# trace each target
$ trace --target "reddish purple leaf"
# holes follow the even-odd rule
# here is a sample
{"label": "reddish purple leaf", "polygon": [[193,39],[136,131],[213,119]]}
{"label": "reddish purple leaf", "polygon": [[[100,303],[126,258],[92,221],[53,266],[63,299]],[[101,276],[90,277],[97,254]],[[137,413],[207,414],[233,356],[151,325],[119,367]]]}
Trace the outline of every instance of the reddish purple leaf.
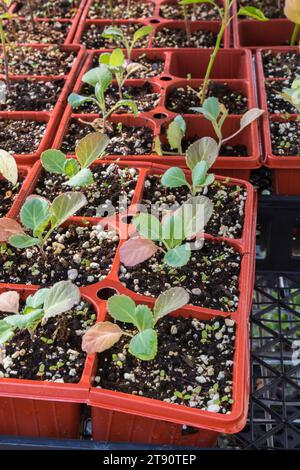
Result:
{"label": "reddish purple leaf", "polygon": [[145,239],[140,237],[131,238],[124,243],[120,249],[120,259],[122,263],[126,266],[131,267],[141,263],[154,255],[158,249],[158,248],[152,240]]}
{"label": "reddish purple leaf", "polygon": [[24,232],[21,226],[18,222],[13,219],[12,219],[4,217],[0,219],[0,242],[5,242],[9,240],[9,239],[12,235],[23,234]]}
{"label": "reddish purple leaf", "polygon": [[88,354],[99,353],[111,348],[115,343],[119,341],[123,333],[120,327],[116,324],[107,321],[96,324],[87,331],[84,335],[82,341],[82,350]]}

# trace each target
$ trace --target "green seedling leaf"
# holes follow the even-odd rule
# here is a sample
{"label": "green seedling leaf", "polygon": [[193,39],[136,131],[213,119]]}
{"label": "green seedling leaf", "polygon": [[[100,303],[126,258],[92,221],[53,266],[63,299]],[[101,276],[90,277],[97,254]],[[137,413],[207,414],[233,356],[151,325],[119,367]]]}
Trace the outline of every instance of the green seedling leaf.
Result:
{"label": "green seedling leaf", "polygon": [[70,281],[60,281],[51,287],[45,297],[44,302],[44,321],[51,317],[54,317],[70,310],[74,307],[74,305],[78,304],[81,296],[79,288]]}
{"label": "green seedling leaf", "polygon": [[99,132],[94,132],[87,135],[81,139],[76,147],[75,152],[78,160],[82,168],[88,168],[93,162],[102,157],[109,142],[108,136]]}
{"label": "green seedling leaf", "polygon": [[105,91],[111,83],[112,81],[112,74],[106,64],[101,63],[98,67],[92,69],[83,75],[82,80],[83,82],[88,84],[94,87],[97,85],[95,84],[101,84],[102,87]]}
{"label": "green seedling leaf", "polygon": [[154,325],[153,315],[151,310],[148,306],[144,305],[138,305],[135,310],[136,324],[136,325],[139,330],[139,331],[143,331],[147,329],[151,329],[155,326]]}
{"label": "green seedling leaf", "polygon": [[49,202],[45,199],[38,196],[34,197],[36,196],[27,198],[21,209],[20,214],[20,218],[22,225],[29,229],[33,231],[35,236],[35,231],[44,223],[49,220]]}
{"label": "green seedling leaf", "polygon": [[202,186],[207,186],[211,185],[214,181],[215,179],[215,175],[213,174],[208,174]]}
{"label": "green seedling leaf", "polygon": [[154,150],[157,155],[162,156],[163,156],[163,152],[161,142],[159,136],[156,136],[154,142]]}
{"label": "green seedling leaf", "polygon": [[0,344],[4,344],[10,340],[14,335],[14,332],[10,324],[9,324],[4,320],[0,320]]}
{"label": "green seedling leaf", "polygon": [[110,64],[110,60],[111,54],[109,53],[102,53],[99,57],[99,64],[104,64],[108,65]]}
{"label": "green seedling leaf", "polygon": [[197,163],[195,167],[193,168],[192,173],[193,186],[196,187],[202,187],[206,181],[207,169],[207,165],[205,161],[202,161]]}
{"label": "green seedling leaf", "polygon": [[125,295],[115,295],[108,299],[107,308],[109,313],[115,320],[120,321],[125,323],[129,323],[137,326],[137,322],[135,313],[136,305],[134,301],[129,297]]}
{"label": "green seedling leaf", "polygon": [[70,178],[71,178],[77,174],[79,172],[80,168],[77,162],[74,158],[70,158],[66,160],[64,168],[64,173]]}
{"label": "green seedling leaf", "polygon": [[140,237],[133,237],[128,240],[121,246],[120,251],[120,260],[124,265],[128,267],[132,267],[137,265],[150,258],[157,252],[158,248],[152,240],[145,239]]}
{"label": "green seedling leaf", "polygon": [[208,169],[213,165],[217,158],[219,152],[219,148],[217,142],[213,139],[209,137],[205,137],[200,139],[192,144],[190,146],[187,150],[186,155],[186,162],[188,167],[193,170],[197,163],[201,161],[205,161]]}
{"label": "green seedling leaf", "polygon": [[182,218],[175,213],[177,212],[172,212],[164,217],[162,221],[162,238],[169,248],[174,248],[179,245],[181,245],[184,238],[184,230]]}
{"label": "green seedling leaf", "polygon": [[179,209],[175,212],[177,216],[181,218],[183,222],[185,238],[189,239],[192,238],[199,233],[203,232],[206,225],[210,219],[213,213],[213,204],[211,200],[205,196],[200,196],[193,197],[188,199],[186,203],[182,204]]}
{"label": "green seedling leaf", "polygon": [[118,48],[116,48],[111,54],[110,56],[109,65],[113,67],[122,67],[124,63],[125,59],[125,58],[124,54],[122,50]]}
{"label": "green seedling leaf", "polygon": [[17,184],[18,180],[18,170],[16,162],[13,156],[8,152],[4,150],[0,149],[0,174],[8,181],[14,186]]}
{"label": "green seedling leaf", "polygon": [[68,97],[68,103],[70,104],[72,108],[76,108],[87,102],[89,102],[93,101],[92,98],[77,94],[78,93],[71,93]]}
{"label": "green seedling leaf", "polygon": [[221,111],[221,107],[220,103],[218,99],[214,97],[209,97],[204,101],[203,106],[203,113],[207,118],[207,119],[215,121],[217,120],[219,116]]}
{"label": "green seedling leaf", "polygon": [[63,183],[63,186],[78,187],[86,187],[94,183],[94,179],[91,170],[87,168],[83,168],[74,176],[67,181]]}
{"label": "green seedling leaf", "polygon": [[132,222],[136,229],[142,237],[154,241],[160,240],[162,233],[162,227],[160,221],[156,217],[151,214],[145,213],[141,213],[133,218]]}
{"label": "green seedling leaf", "polygon": [[107,26],[109,27],[105,27],[104,31],[103,31],[101,36],[104,38],[109,39],[118,39],[122,40],[124,38],[124,34],[122,30],[119,28],[112,26]]}
{"label": "green seedling leaf", "polygon": [[152,329],[147,329],[139,333],[132,338],[129,344],[129,352],[139,359],[142,360],[150,360],[154,359],[157,353],[157,333]]}
{"label": "green seedling leaf", "polygon": [[9,239],[9,244],[17,248],[22,249],[28,248],[39,244],[39,239],[25,234],[22,234],[18,235],[12,235]]}
{"label": "green seedling leaf", "polygon": [[1,294],[0,295],[0,312],[11,313],[18,313],[19,311],[19,303],[20,297],[17,291],[9,291]]}
{"label": "green seedling leaf", "polygon": [[[41,288],[43,289],[39,289],[34,295],[30,295],[26,300],[26,308],[35,308],[34,309],[42,307],[44,304],[45,298],[47,294],[48,294],[50,289],[48,288]],[[26,311],[26,309],[25,308],[25,313]]]}
{"label": "green seedling leaf", "polygon": [[121,100],[114,105],[110,110],[110,114],[111,114],[119,108],[122,107],[126,107],[130,109],[134,115],[136,115],[138,114],[138,110],[137,105],[133,100],[127,100],[123,99],[125,100]]}
{"label": "green seedling leaf", "polygon": [[180,168],[176,167],[172,167],[167,170],[163,175],[161,179],[161,184],[166,187],[173,188],[184,186],[189,186],[184,171]]}
{"label": "green seedling leaf", "polygon": [[45,170],[51,173],[60,174],[65,174],[65,167],[67,160],[65,154],[59,150],[54,149],[50,149],[45,151],[44,151],[41,156],[41,163]]}
{"label": "green seedling leaf", "polygon": [[185,305],[189,303],[189,295],[186,290],[180,287],[174,287],[160,294],[157,299],[154,306],[154,315],[155,323],[161,318],[168,314],[177,310]]}
{"label": "green seedling leaf", "polygon": [[257,108],[253,108],[249,110],[242,116],[240,123],[240,127],[239,130],[232,135],[222,140],[222,144],[230,140],[234,137],[238,135],[239,133],[253,122],[259,118],[264,112],[263,110]]}
{"label": "green seedling leaf", "polygon": [[133,36],[133,41],[134,43],[138,41],[140,39],[148,35],[153,31],[153,27],[151,26],[143,26],[136,31]]}
{"label": "green seedling leaf", "polygon": [[7,322],[11,327],[21,329],[19,330],[30,328],[30,326],[34,324],[41,319],[42,319],[44,313],[42,309],[36,309],[30,313],[23,315],[25,314],[18,314],[9,316],[5,318],[5,322]]}
{"label": "green seedling leaf", "polygon": [[181,5],[188,5],[193,4],[206,3],[214,5],[214,1],[212,0],[182,0],[178,3]]}
{"label": "green seedling leaf", "polygon": [[268,21],[268,17],[267,19],[264,14],[261,10],[256,8],[252,6],[248,6],[246,7],[241,7],[237,13],[237,16],[244,16],[260,21]]}
{"label": "green seedling leaf", "polygon": [[188,262],[190,258],[191,254],[191,250],[189,246],[190,245],[184,244],[170,250],[165,254],[164,258],[164,262],[170,266],[173,267],[180,267],[185,266]]}
{"label": "green seedling leaf", "polygon": [[168,127],[167,132],[167,138],[171,149],[175,149],[179,151],[181,150],[181,148],[182,140],[185,134],[186,130],[186,126],[185,122],[181,116],[177,116],[170,124]]}
{"label": "green seedling leaf", "polygon": [[57,227],[67,220],[68,218],[72,216],[83,207],[87,204],[87,200],[83,193],[76,192],[67,192],[62,194],[55,198],[50,207],[50,213],[51,223],[52,227]]}
{"label": "green seedling leaf", "polygon": [[101,322],[96,324],[87,331],[84,335],[82,341],[82,350],[89,354],[100,353],[110,348],[119,341],[123,333],[120,327],[116,324],[106,321],[108,322]]}
{"label": "green seedling leaf", "polygon": [[9,240],[12,235],[23,234],[24,234],[24,232],[21,226],[18,222],[13,219],[12,219],[4,217],[0,219],[0,242],[5,242]]}

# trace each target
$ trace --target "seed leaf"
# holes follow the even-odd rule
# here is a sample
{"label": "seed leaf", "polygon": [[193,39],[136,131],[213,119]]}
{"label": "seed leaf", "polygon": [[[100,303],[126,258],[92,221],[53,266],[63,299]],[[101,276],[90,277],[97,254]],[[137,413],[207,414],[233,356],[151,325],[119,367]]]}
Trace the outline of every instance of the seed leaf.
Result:
{"label": "seed leaf", "polygon": [[152,329],[147,329],[139,333],[132,338],[129,344],[129,352],[139,359],[142,360],[150,360],[154,359],[157,353],[157,333]]}
{"label": "seed leaf", "polygon": [[82,80],[83,82],[95,87],[97,83],[101,84],[102,89],[105,91],[111,83],[112,81],[112,75],[107,65],[102,63],[97,67],[92,69],[83,75]]}
{"label": "seed leaf", "polygon": [[187,185],[187,181],[186,178],[184,171],[180,168],[176,167],[172,167],[167,170],[163,175],[161,179],[161,181],[162,185],[166,187],[173,188],[179,187]]}
{"label": "seed leaf", "polygon": [[161,318],[168,314],[177,310],[185,305],[189,303],[189,295],[185,289],[180,287],[174,287],[160,294],[157,299],[154,306],[154,318],[156,322]]}
{"label": "seed leaf", "polygon": [[8,152],[4,150],[0,149],[0,174],[8,181],[14,186],[17,184],[18,180],[18,170],[16,162],[13,156]]}
{"label": "seed leaf", "polygon": [[173,267],[181,267],[187,264],[190,258],[191,254],[191,250],[189,246],[190,245],[184,244],[170,250],[165,254],[164,258],[164,262],[170,266]]}
{"label": "seed leaf", "polygon": [[109,313],[115,320],[133,324],[136,326],[136,318],[135,313],[136,305],[134,301],[129,297],[125,295],[115,295],[108,299],[107,308]]}
{"label": "seed leaf", "polygon": [[158,248],[152,240],[144,239],[140,237],[135,237],[128,240],[121,246],[120,251],[120,260],[125,266],[132,267],[137,265],[150,258],[157,252]]}
{"label": "seed leaf", "polygon": [[103,155],[106,148],[109,142],[109,138],[106,135],[99,132],[94,132],[89,134],[82,138],[76,147],[75,151],[78,160],[82,168],[88,168],[92,163]]}
{"label": "seed leaf", "polygon": [[184,229],[184,238],[191,238],[195,236],[195,235],[204,231],[204,228],[210,219],[213,213],[213,204],[211,200],[205,196],[199,195],[201,196],[192,197],[188,199],[186,203],[182,204],[176,212],[177,216],[182,218]]}
{"label": "seed leaf", "polygon": [[65,154],[59,150],[54,149],[50,149],[45,151],[44,151],[41,156],[41,162],[46,171],[57,174],[65,174],[65,167],[67,159],[66,158]]}
{"label": "seed leaf", "polygon": [[110,56],[109,65],[113,67],[122,67],[124,63],[125,59],[124,53],[123,52],[120,48],[116,48],[111,54]]}
{"label": "seed leaf", "polygon": [[93,100],[89,97],[84,96],[76,93],[71,93],[68,97],[68,102],[71,106],[72,108],[76,108],[87,102],[89,102]]}
{"label": "seed leaf", "polygon": [[252,6],[248,6],[246,7],[241,7],[237,13],[237,16],[244,16],[260,21],[268,21],[268,17],[267,19],[264,14],[261,10],[256,8]]}
{"label": "seed leaf", "polygon": [[71,216],[72,216],[79,210],[86,205],[87,201],[86,197],[82,193],[76,192],[67,192],[62,194],[55,198],[50,207],[50,211],[51,223],[52,227],[57,227],[67,220]]}
{"label": "seed leaf", "polygon": [[144,330],[153,328],[154,324],[152,311],[151,310],[148,306],[144,305],[138,305],[135,310],[136,325],[139,330],[140,331],[144,331]]}
{"label": "seed leaf", "polygon": [[77,174],[79,172],[80,168],[77,162],[74,158],[70,158],[66,160],[64,168],[64,173],[70,178],[71,178]]}
{"label": "seed leaf", "polygon": [[177,116],[170,124],[168,127],[167,132],[167,136],[170,147],[179,151],[181,148],[181,143],[186,131],[186,124],[184,120],[181,116]]}
{"label": "seed leaf", "polygon": [[43,313],[44,313],[42,309],[36,309],[30,313],[26,314],[18,314],[9,316],[5,318],[5,321],[14,328],[16,328],[20,329],[20,330],[29,328],[43,317]]}
{"label": "seed leaf", "polygon": [[23,234],[24,232],[21,226],[18,222],[13,219],[5,217],[1,218],[0,219],[0,242],[4,242],[8,241],[11,236],[14,235],[19,234]]}
{"label": "seed leaf", "polygon": [[116,324],[107,321],[105,322],[97,323],[88,330],[84,335],[82,339],[82,350],[88,354],[99,353],[111,348],[113,345],[119,341],[123,333],[120,327]]}
{"label": "seed leaf", "polygon": [[213,139],[209,137],[204,137],[190,145],[186,153],[186,162],[191,171],[195,167],[197,163],[201,161],[205,161],[208,169],[213,165],[218,156],[219,149],[217,142]]}
{"label": "seed leaf", "polygon": [[257,108],[253,108],[249,110],[242,116],[242,117],[240,121],[240,127],[237,132],[236,132],[232,135],[222,140],[222,143],[224,143],[236,136],[244,129],[261,116],[264,112],[263,110]]}
{"label": "seed leaf", "polygon": [[19,305],[20,295],[15,291],[9,291],[1,294],[0,295],[0,311],[6,313],[18,313],[19,311]]}
{"label": "seed leaf", "polygon": [[81,294],[79,288],[70,281],[60,281],[52,286],[49,290],[45,297],[44,302],[44,320],[47,320],[48,318],[56,316],[69,310],[73,308],[73,306],[79,303]]}
{"label": "seed leaf", "polygon": [[63,183],[63,186],[78,187],[86,187],[94,183],[94,179],[91,170],[87,168],[83,168],[74,176],[67,181]]}
{"label": "seed leaf", "polygon": [[199,187],[203,186],[206,180],[207,170],[207,165],[205,161],[200,161],[202,162],[198,162],[192,171],[192,176],[193,184],[196,188],[197,186]]}
{"label": "seed leaf", "polygon": [[133,37],[133,41],[134,43],[138,41],[140,39],[148,35],[153,31],[153,27],[149,25],[150,26],[144,26],[140,28],[134,33]]}
{"label": "seed leaf", "polygon": [[[0,320],[0,344],[4,344],[8,341],[14,336],[14,332],[11,326],[4,320]],[[1,365],[1,361],[0,359],[0,363]]]}
{"label": "seed leaf", "polygon": [[161,223],[156,217],[151,214],[145,213],[141,213],[133,218],[132,222],[136,229],[142,237],[146,238],[150,240],[156,241],[161,239],[162,229]]}
{"label": "seed leaf", "polygon": [[49,202],[45,199],[38,196],[36,197],[31,197],[27,198],[21,209],[20,214],[20,218],[22,225],[34,232],[45,222],[49,219]]}
{"label": "seed leaf", "polygon": [[45,298],[47,294],[48,294],[50,289],[48,288],[41,288],[43,289],[39,289],[34,295],[30,295],[26,300],[26,308],[35,308],[35,309],[43,306],[44,304]]}
{"label": "seed leaf", "polygon": [[12,235],[9,239],[9,244],[17,248],[22,249],[28,248],[36,245],[40,243],[38,238],[32,237],[26,234],[22,234],[18,235]]}

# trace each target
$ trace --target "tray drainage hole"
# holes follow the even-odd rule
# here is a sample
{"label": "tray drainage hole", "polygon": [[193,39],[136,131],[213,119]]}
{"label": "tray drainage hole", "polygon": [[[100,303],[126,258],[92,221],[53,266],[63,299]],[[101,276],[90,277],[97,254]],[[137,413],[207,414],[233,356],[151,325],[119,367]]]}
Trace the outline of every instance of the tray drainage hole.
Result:
{"label": "tray drainage hole", "polygon": [[118,294],[118,292],[116,289],[112,288],[101,288],[97,293],[97,297],[102,300],[107,300],[111,297],[116,294]]}
{"label": "tray drainage hole", "polygon": [[168,115],[164,113],[155,113],[154,115],[153,113],[153,118],[158,119],[164,119],[168,117]]}
{"label": "tray drainage hole", "polygon": [[124,216],[121,220],[122,222],[126,224],[130,224],[132,222],[133,216]]}
{"label": "tray drainage hole", "polygon": [[153,19],[151,20],[150,21],[151,24],[156,24],[160,23],[160,20],[156,19]]}
{"label": "tray drainage hole", "polygon": [[163,81],[171,81],[172,79],[172,77],[167,76],[164,76],[160,77],[160,80]]}

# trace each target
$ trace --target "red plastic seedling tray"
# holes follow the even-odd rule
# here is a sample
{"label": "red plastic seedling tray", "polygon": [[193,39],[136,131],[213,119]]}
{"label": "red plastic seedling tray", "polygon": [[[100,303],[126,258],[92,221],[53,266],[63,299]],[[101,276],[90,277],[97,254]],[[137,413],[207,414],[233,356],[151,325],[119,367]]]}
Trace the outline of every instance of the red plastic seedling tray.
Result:
{"label": "red plastic seedling tray", "polygon": [[[267,104],[267,98],[264,83],[269,79],[264,76],[263,61],[262,56],[264,52],[271,51],[275,54],[279,52],[283,53],[288,51],[299,52],[298,47],[290,48],[267,48],[259,49],[256,54],[259,92],[260,102],[261,107],[266,111],[263,117],[263,131],[264,153],[264,164],[274,171],[274,190],[277,195],[300,195],[300,155],[296,156],[277,156],[273,154],[271,139],[270,122],[275,121],[298,120],[298,115],[289,115],[288,118],[268,113]],[[284,81],[284,78],[273,78],[269,81]]]}
{"label": "red plastic seedling tray", "polygon": [[[24,198],[25,186],[26,188],[25,182],[27,179],[30,169],[29,167],[25,166],[18,165],[18,172],[19,178],[21,182],[21,186],[19,191],[14,200],[9,210],[3,217],[7,217],[12,218],[18,214],[21,206],[23,202]],[[4,179],[3,178],[1,174],[0,176],[0,180]]]}
{"label": "red plastic seedling tray", "polygon": [[[19,435],[37,437],[79,438],[80,428],[80,403],[86,403],[88,399],[91,364],[87,358],[81,380],[77,384],[15,379],[11,378],[0,378],[0,435]],[[22,285],[18,286],[2,285],[0,289],[0,293],[10,290],[17,290],[23,298],[33,293],[36,288]],[[92,305],[99,319],[101,318],[99,306],[87,293],[82,293],[83,297]]]}

